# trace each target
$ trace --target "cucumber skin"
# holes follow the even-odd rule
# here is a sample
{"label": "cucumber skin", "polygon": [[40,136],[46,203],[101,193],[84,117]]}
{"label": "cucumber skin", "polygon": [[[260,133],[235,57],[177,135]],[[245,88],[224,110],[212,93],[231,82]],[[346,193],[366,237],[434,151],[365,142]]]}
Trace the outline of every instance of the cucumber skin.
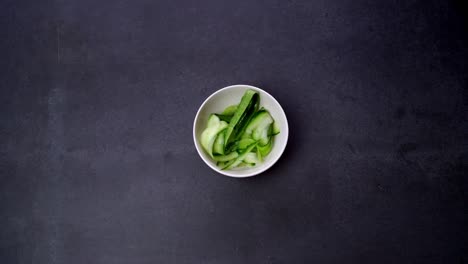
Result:
{"label": "cucumber skin", "polygon": [[226,148],[237,136],[238,132],[243,130],[243,128],[248,122],[250,118],[249,112],[255,113],[257,111],[259,104],[259,94],[252,90],[247,90],[244,94],[230,122],[226,131],[225,140],[225,144]]}

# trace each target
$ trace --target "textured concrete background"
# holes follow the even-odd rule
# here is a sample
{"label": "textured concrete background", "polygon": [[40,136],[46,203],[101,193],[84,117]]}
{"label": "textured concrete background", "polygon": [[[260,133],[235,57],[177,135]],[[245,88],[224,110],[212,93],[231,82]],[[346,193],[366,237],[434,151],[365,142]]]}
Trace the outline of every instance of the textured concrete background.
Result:
{"label": "textured concrete background", "polygon": [[[302,1],[186,1],[4,0],[0,5],[1,90],[0,99],[0,263],[82,264],[87,263],[257,263],[467,263],[468,111],[468,39],[467,14],[462,1],[328,0]],[[192,142],[192,122],[197,109],[206,97],[221,87],[238,83],[254,84],[273,94],[283,106],[290,121],[290,140],[285,155],[272,169],[258,177],[240,180],[218,175],[206,166],[198,156]]]}

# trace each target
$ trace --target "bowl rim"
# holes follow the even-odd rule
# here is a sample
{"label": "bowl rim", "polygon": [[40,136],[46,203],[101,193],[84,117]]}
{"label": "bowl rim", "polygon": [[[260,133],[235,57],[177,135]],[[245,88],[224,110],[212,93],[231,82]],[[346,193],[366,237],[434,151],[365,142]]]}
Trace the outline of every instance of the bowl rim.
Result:
{"label": "bowl rim", "polygon": [[[192,131],[193,135],[194,144],[198,154],[203,161],[212,169],[218,173],[227,176],[237,178],[245,178],[254,176],[264,172],[273,166],[280,158],[283,154],[286,148],[288,142],[289,136],[289,126],[288,122],[287,117],[280,103],[270,94],[264,90],[255,86],[243,84],[237,84],[233,85],[227,86],[216,91],[206,98],[200,106],[194,118]],[[222,170],[206,161],[202,154],[200,153],[204,149],[200,149],[197,143],[196,129],[196,124],[200,113],[202,109],[209,100],[217,94],[229,89],[241,88],[239,87],[243,87],[249,89],[257,90],[264,93],[268,96],[279,106],[279,110],[285,118],[285,125],[286,130],[281,132],[285,134],[285,142],[284,146],[280,151],[277,157],[267,166],[261,169],[253,171],[244,175],[238,175],[230,173],[230,171],[226,171]]]}

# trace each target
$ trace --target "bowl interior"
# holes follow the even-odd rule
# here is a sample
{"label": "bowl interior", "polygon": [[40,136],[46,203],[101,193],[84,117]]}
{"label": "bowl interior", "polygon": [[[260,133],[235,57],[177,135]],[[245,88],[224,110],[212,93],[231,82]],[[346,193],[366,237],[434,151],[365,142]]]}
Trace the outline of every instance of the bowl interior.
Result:
{"label": "bowl interior", "polygon": [[[245,85],[234,85],[219,90],[213,94],[203,103],[196,116],[194,124],[194,139],[197,150],[201,157],[211,168],[224,175],[236,177],[246,177],[255,175],[264,171],[273,165],[279,158],[285,149],[289,133],[287,120],[283,110],[277,101],[270,95],[264,91],[256,87]],[[239,103],[244,92],[249,89],[256,90],[260,95],[260,105],[266,108],[280,127],[280,134],[275,136],[274,143],[271,153],[266,157],[262,163],[252,168],[242,168],[224,171],[219,169],[216,164],[203,149],[199,141],[201,134],[206,127],[208,118],[211,113],[221,113],[227,106]]]}

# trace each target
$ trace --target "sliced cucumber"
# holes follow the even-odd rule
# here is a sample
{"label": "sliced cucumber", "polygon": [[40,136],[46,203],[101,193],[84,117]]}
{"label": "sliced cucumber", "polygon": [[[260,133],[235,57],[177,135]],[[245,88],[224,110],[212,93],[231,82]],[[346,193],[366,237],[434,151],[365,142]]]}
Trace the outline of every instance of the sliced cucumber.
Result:
{"label": "sliced cucumber", "polygon": [[232,118],[232,115],[214,114],[219,117],[220,120],[224,121],[229,123]]}
{"label": "sliced cucumber", "polygon": [[233,116],[230,121],[230,122],[226,131],[225,140],[225,146],[232,142],[237,136],[238,132],[243,130],[244,126],[248,123],[252,114],[256,112],[259,106],[259,97],[258,93],[252,90],[247,90],[243,96],[240,103],[237,108]]}
{"label": "sliced cucumber", "polygon": [[228,106],[227,109],[226,107],[222,113],[222,115],[232,115],[230,116],[234,115],[234,114],[236,111],[238,107],[238,105],[230,105],[232,106]]}
{"label": "sliced cucumber", "polygon": [[247,90],[244,94],[239,104],[226,107],[223,112],[210,115],[208,121],[208,125],[202,133],[200,142],[203,148],[223,171],[239,167],[251,167],[259,164],[272,151],[274,138],[280,131],[279,124],[273,119],[268,110],[263,107],[259,109],[260,101],[260,96],[255,90]]}
{"label": "sliced cucumber", "polygon": [[216,154],[224,155],[224,140],[225,130],[224,130],[220,132],[219,132],[216,138],[213,148],[213,153]]}
{"label": "sliced cucumber", "polygon": [[238,144],[238,148],[242,150],[246,148],[256,142],[254,139],[249,138],[245,138],[243,139],[242,139],[237,142],[239,142]]}
{"label": "sliced cucumber", "polygon": [[223,162],[219,161],[218,161],[216,165],[219,167],[224,168],[230,161]]}
{"label": "sliced cucumber", "polygon": [[229,161],[238,157],[240,155],[236,152],[232,152],[226,155],[218,156],[216,155],[212,158],[216,161],[222,162]]}
{"label": "sliced cucumber", "polygon": [[278,123],[279,122],[274,121],[276,122],[273,122],[272,133],[273,136],[278,134],[280,133],[280,129]]}
{"label": "sliced cucumber", "polygon": [[270,138],[269,131],[271,126],[274,121],[268,111],[262,110],[257,113],[252,119],[247,126],[242,137],[245,138],[251,138],[259,142],[260,145],[266,145]]}
{"label": "sliced cucumber", "polygon": [[253,163],[250,163],[242,162],[236,167],[239,168],[250,168],[255,166],[257,164]]}
{"label": "sliced cucumber", "polygon": [[251,152],[246,154],[243,160],[243,162],[253,164],[259,163],[260,161],[257,156],[256,153]]}
{"label": "sliced cucumber", "polygon": [[266,145],[262,146],[258,145],[257,148],[257,149],[262,157],[262,159],[270,153],[272,149],[273,145],[273,140],[270,140]]}
{"label": "sliced cucumber", "polygon": [[243,160],[248,153],[256,146],[256,143],[253,144],[247,148],[235,159],[231,160],[232,161],[228,163],[226,167],[223,168],[223,170],[230,169],[237,167]]}
{"label": "sliced cucumber", "polygon": [[213,146],[218,133],[227,128],[228,124],[224,121],[222,121],[215,115],[211,115],[208,120],[208,125],[206,129],[202,132],[201,137],[201,145],[210,156],[213,157]]}
{"label": "sliced cucumber", "polygon": [[254,130],[252,136],[254,139],[258,141],[260,146],[263,146],[267,144],[270,140],[271,136],[269,132],[271,131],[271,126],[270,124],[267,128],[259,129]]}
{"label": "sliced cucumber", "polygon": [[256,151],[257,158],[261,163],[263,160],[263,158],[259,148],[257,146]]}

